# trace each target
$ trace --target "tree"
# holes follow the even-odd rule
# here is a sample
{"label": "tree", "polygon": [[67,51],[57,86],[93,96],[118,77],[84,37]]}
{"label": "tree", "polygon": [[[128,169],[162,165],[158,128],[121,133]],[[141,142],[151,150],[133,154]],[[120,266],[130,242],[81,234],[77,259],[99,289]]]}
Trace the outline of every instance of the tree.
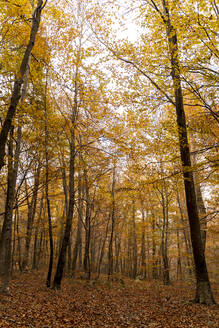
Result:
{"label": "tree", "polygon": [[36,36],[40,25],[41,13],[47,2],[43,3],[43,0],[38,0],[37,5],[33,12],[32,19],[32,24],[29,41],[27,47],[21,63],[20,68],[15,81],[13,89],[9,107],[0,133],[0,146],[1,144],[0,153],[0,171],[4,165],[5,147],[7,141],[8,133],[9,133],[18,103],[21,97],[22,86],[24,82],[25,76],[27,72],[30,59]]}
{"label": "tree", "polygon": [[171,73],[173,84],[175,99],[175,104],[179,139],[180,153],[182,165],[187,207],[189,220],[195,266],[196,280],[196,290],[195,303],[214,304],[215,302],[211,291],[207,268],[201,236],[200,223],[198,213],[197,201],[195,192],[195,188],[192,170],[192,166],[190,156],[190,152],[187,131],[186,120],[183,101],[183,95],[181,85],[180,71],[179,52],[177,36],[177,32],[172,24],[171,19],[168,2],[164,0],[162,0],[163,12],[158,8],[155,2],[151,0],[152,5],[162,18],[166,31],[168,41],[171,67]]}

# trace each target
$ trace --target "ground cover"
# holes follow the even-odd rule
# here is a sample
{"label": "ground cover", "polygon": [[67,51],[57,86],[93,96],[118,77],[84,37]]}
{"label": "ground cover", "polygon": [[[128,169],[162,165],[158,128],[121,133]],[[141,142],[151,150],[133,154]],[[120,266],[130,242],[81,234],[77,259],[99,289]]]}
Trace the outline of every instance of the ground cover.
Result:
{"label": "ground cover", "polygon": [[[139,327],[160,328],[179,328],[183,327],[188,328],[219,328],[219,306],[213,306],[210,307],[196,304],[191,304],[189,301],[194,294],[194,290],[190,287],[181,284],[169,286],[164,286],[160,283],[155,281],[149,282],[125,280],[119,280],[115,282],[99,281],[98,282],[92,281],[89,283],[83,280],[75,279],[64,279],[61,291],[45,288],[45,276],[41,273],[32,272],[19,275],[11,281],[11,286],[10,295],[0,294],[0,328],[7,328],[7,327],[18,328],[26,327],[33,328],[73,328],[108,327],[113,328],[120,327],[141,328]],[[215,293],[217,301],[219,301],[219,295]]]}

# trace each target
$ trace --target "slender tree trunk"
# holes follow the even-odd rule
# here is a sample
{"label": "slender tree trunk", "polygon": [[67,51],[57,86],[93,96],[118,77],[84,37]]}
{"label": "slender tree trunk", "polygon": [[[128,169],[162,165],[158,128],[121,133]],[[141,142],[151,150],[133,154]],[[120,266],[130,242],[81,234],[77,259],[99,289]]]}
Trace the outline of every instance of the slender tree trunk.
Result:
{"label": "slender tree trunk", "polygon": [[187,229],[185,225],[185,221],[183,216],[183,212],[180,200],[179,191],[177,186],[177,201],[180,213],[180,216],[183,227],[183,234],[185,243],[186,251],[188,256],[187,257],[187,262],[189,277],[192,278],[193,274],[192,266],[193,267],[194,267],[191,262],[189,256],[192,256],[192,253],[189,240],[188,241],[189,235],[187,238]]}
{"label": "slender tree trunk", "polygon": [[33,190],[33,194],[32,196],[31,203],[29,203],[28,197],[28,193],[27,195],[28,211],[28,215],[27,228],[25,242],[25,251],[23,260],[22,265],[22,270],[26,270],[27,265],[28,267],[29,256],[29,252],[32,234],[34,220],[35,216],[37,199],[39,184],[40,170],[40,166],[38,163],[38,167],[36,172],[35,175]]}
{"label": "slender tree trunk", "polygon": [[136,209],[135,208],[135,203],[133,199],[132,206],[132,235],[133,251],[132,249],[133,254],[133,258],[132,277],[134,279],[136,279],[137,271],[137,259],[138,261],[137,254],[137,241],[136,230],[135,213]]}
{"label": "slender tree trunk", "polygon": [[82,244],[82,235],[81,237],[82,229],[82,225],[83,211],[82,194],[81,177],[81,173],[79,170],[78,177],[78,218],[77,229],[77,233],[74,248],[73,252],[72,269],[72,276],[74,276],[76,267],[77,259],[78,258],[80,245]]}
{"label": "slender tree trunk", "polygon": [[67,214],[68,212],[68,188],[66,178],[66,173],[64,165],[64,160],[63,158],[63,162],[62,166],[63,165],[61,170],[62,172],[62,178],[63,188],[65,199],[65,210]]}
{"label": "slender tree trunk", "polygon": [[49,260],[48,275],[47,273],[46,285],[47,287],[51,287],[51,279],[53,263],[53,254],[54,250],[53,243],[52,220],[50,203],[49,192],[49,160],[48,143],[49,135],[48,128],[47,107],[47,78],[46,76],[45,96],[44,103],[45,133],[45,151],[46,171],[46,175],[45,192],[47,207],[48,220],[49,236],[50,253]]}
{"label": "slender tree trunk", "polygon": [[97,275],[97,279],[99,279],[101,268],[101,266],[104,255],[105,246],[107,238],[109,227],[110,219],[111,215],[109,213],[109,216],[107,222],[105,233],[101,249],[99,258],[98,262]]}
{"label": "slender tree trunk", "polygon": [[141,241],[141,273],[143,278],[145,279],[146,277],[146,258],[145,241],[145,212],[143,206],[143,201],[141,205],[142,220],[142,224]]}
{"label": "slender tree trunk", "polygon": [[61,288],[61,282],[66,259],[66,252],[69,242],[70,235],[74,210],[75,200],[75,188],[74,190],[75,184],[74,182],[75,176],[75,130],[74,132],[75,127],[75,123],[77,111],[77,78],[76,76],[75,89],[75,95],[74,106],[72,114],[72,126],[71,130],[70,151],[70,161],[69,166],[70,170],[69,177],[69,199],[67,216],[65,229],[60,252],[57,265],[56,271],[54,279],[54,288],[59,289]]}
{"label": "slender tree trunk", "polygon": [[169,269],[168,250],[167,242],[168,240],[168,200],[167,193],[164,186],[162,189],[161,195],[162,199],[163,218],[162,231],[161,250],[161,251],[163,263],[163,280],[165,285],[169,285],[170,283]]}
{"label": "slender tree trunk", "polygon": [[42,249],[43,243],[44,231],[44,227],[43,227],[40,233],[40,237],[38,249],[37,253],[36,266],[36,267],[38,271],[40,266],[41,260]]}
{"label": "slender tree trunk", "polygon": [[10,277],[11,263],[11,244],[12,224],[13,208],[15,196],[16,183],[18,171],[20,152],[22,133],[21,127],[19,124],[17,131],[17,140],[14,158],[14,166],[13,163],[13,126],[10,133],[10,137],[8,151],[9,155],[8,164],[8,178],[7,195],[5,207],[5,213],[2,232],[0,242],[0,263],[1,265],[2,251],[5,244],[5,275],[8,275],[8,277],[5,277],[3,284],[3,289],[8,290],[8,286]]}
{"label": "slender tree trunk", "polygon": [[90,256],[91,262],[90,260],[91,273],[94,272],[95,272],[96,268],[96,240],[96,234],[93,227],[92,228],[91,244],[90,251]]}
{"label": "slender tree trunk", "polygon": [[0,263],[3,270],[2,274],[3,274],[2,284],[1,291],[8,293],[9,291],[9,285],[11,273],[11,252],[12,230],[12,221],[13,205],[15,189],[15,185],[16,179],[14,175],[13,166],[13,126],[10,132],[10,136],[8,146],[8,169],[7,190],[7,194],[5,208],[5,212],[2,232],[1,236]]}
{"label": "slender tree trunk", "polygon": [[187,134],[186,120],[183,102],[183,97],[181,85],[180,71],[179,54],[177,37],[177,33],[171,21],[170,16],[168,3],[166,0],[162,0],[164,13],[162,16],[166,29],[170,55],[171,66],[172,72],[171,71],[175,96],[175,102],[177,121],[179,141],[184,183],[185,187],[186,201],[189,220],[191,237],[193,252],[195,266],[196,280],[196,292],[195,303],[201,303],[210,305],[215,303],[211,289],[208,274],[201,234],[200,224],[199,220],[197,202],[196,198],[194,181],[193,177],[189,146]]}
{"label": "slender tree trunk", "polygon": [[[207,224],[207,219],[206,214],[207,214],[203,199],[201,189],[198,172],[194,171],[194,179],[196,195],[198,210],[199,215],[200,219],[200,224],[202,241],[203,243],[204,251],[205,253],[206,242]],[[196,154],[194,151],[194,154],[192,156],[192,161],[194,166],[195,166],[197,162],[196,158]]]}
{"label": "slender tree trunk", "polygon": [[177,281],[178,279],[182,280],[182,268],[181,253],[181,248],[180,237],[179,230],[180,229],[176,228],[177,240],[177,249],[178,253],[177,258]]}
{"label": "slender tree trunk", "polygon": [[35,229],[34,244],[33,260],[32,269],[35,270],[37,269],[37,260],[38,244],[38,235],[39,229],[41,218],[43,206],[44,194],[44,192],[42,192],[42,194],[40,204],[40,208],[38,218]]}
{"label": "slender tree trunk", "polygon": [[115,216],[115,186],[116,168],[114,164],[113,171],[112,188],[111,192],[112,202],[111,223],[111,230],[109,243],[108,256],[108,279],[112,278],[113,276],[113,242],[114,234]]}
{"label": "slender tree trunk", "polygon": [[119,271],[119,258],[121,246],[121,237],[118,232],[116,232],[115,237],[115,272],[118,273]]}
{"label": "slender tree trunk", "polygon": [[68,210],[65,229],[58,261],[57,267],[54,280],[54,288],[59,289],[61,288],[61,282],[66,259],[66,252],[69,242],[70,234],[72,223],[74,209],[75,199],[74,183],[75,161],[75,139],[74,132],[73,130],[71,134],[70,151],[70,165],[69,186],[69,201]]}
{"label": "slender tree trunk", "polygon": [[16,254],[16,234],[17,218],[17,213],[15,210],[14,217],[14,222],[12,222],[13,228],[12,232],[13,236],[12,243],[12,253],[11,257],[12,257],[11,273],[13,276],[13,272],[16,267],[15,252]]}
{"label": "slender tree trunk", "polygon": [[90,268],[90,251],[91,231],[91,221],[90,223],[91,215],[91,204],[89,192],[89,187],[88,183],[87,170],[88,169],[84,168],[84,172],[85,190],[86,207],[85,212],[85,240],[84,259],[84,269],[85,275],[87,280],[90,280],[90,273],[91,275]]}
{"label": "slender tree trunk", "polygon": [[16,215],[17,219],[16,224],[16,230],[18,242],[17,245],[17,250],[18,262],[19,270],[22,271],[22,267],[21,250],[21,239],[19,229],[20,218],[19,215],[19,208],[17,204],[17,198],[16,200]]}
{"label": "slender tree trunk", "polygon": [[14,84],[12,95],[10,103],[5,120],[2,127],[0,135],[0,171],[4,165],[5,147],[7,140],[8,134],[10,130],[15,112],[21,96],[22,87],[28,67],[29,60],[30,58],[35,41],[36,35],[38,31],[40,23],[41,13],[44,6],[43,4],[43,0],[38,0],[36,8],[33,13],[32,18],[32,24],[29,41],[26,48],[17,77]]}
{"label": "slender tree trunk", "polygon": [[156,256],[155,258],[156,254],[156,246],[155,235],[155,231],[156,219],[154,215],[152,213],[152,277],[153,279],[157,279],[158,278],[157,271],[157,265]]}
{"label": "slender tree trunk", "polygon": [[67,266],[66,270],[68,275],[70,275],[71,271],[72,263],[72,246],[71,233],[70,235],[68,247],[68,257]]}

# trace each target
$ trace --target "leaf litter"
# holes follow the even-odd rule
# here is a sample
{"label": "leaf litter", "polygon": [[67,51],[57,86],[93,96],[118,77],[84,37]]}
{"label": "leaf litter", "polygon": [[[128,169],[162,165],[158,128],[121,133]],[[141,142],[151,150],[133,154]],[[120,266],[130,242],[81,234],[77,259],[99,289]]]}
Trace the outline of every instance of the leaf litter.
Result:
{"label": "leaf litter", "polygon": [[[62,286],[62,290],[58,291],[52,289],[48,289],[44,286],[45,278],[42,273],[33,272],[20,275],[11,281],[10,295],[0,294],[0,328],[23,328],[27,327],[32,328],[80,328],[102,327],[117,328],[121,327],[138,328],[179,328],[183,327],[188,328],[219,328],[219,308],[217,305],[209,307],[204,305],[193,304],[188,301],[194,296],[194,291],[191,287],[184,285],[179,285],[164,286],[160,283],[155,281],[144,281],[136,282],[131,280],[127,280],[122,284],[118,281],[114,282],[94,281],[91,284],[83,280],[66,278],[63,282]],[[216,294],[216,300],[219,301],[218,294]]]}

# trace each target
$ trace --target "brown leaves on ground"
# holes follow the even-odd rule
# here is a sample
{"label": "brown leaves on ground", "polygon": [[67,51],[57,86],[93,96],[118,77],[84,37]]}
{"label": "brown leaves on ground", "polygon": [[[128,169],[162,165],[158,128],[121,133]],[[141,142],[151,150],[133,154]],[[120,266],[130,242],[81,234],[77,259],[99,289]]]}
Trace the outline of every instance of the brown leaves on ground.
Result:
{"label": "brown leaves on ground", "polygon": [[183,327],[190,328],[219,328],[219,308],[215,306],[208,307],[203,305],[191,304],[189,300],[195,292],[190,289],[183,287],[164,286],[157,282],[138,282],[126,281],[124,285],[119,282],[100,282],[88,283],[84,281],[67,279],[63,283],[61,292],[45,288],[45,280],[42,275],[35,273],[29,274],[24,274],[12,281],[10,295],[0,295],[0,327],[5,328],[9,327],[16,328],[28,327],[33,328],[51,328],[108,327],[112,328],[121,327],[129,327],[138,328],[142,327],[157,328],[179,328]]}

